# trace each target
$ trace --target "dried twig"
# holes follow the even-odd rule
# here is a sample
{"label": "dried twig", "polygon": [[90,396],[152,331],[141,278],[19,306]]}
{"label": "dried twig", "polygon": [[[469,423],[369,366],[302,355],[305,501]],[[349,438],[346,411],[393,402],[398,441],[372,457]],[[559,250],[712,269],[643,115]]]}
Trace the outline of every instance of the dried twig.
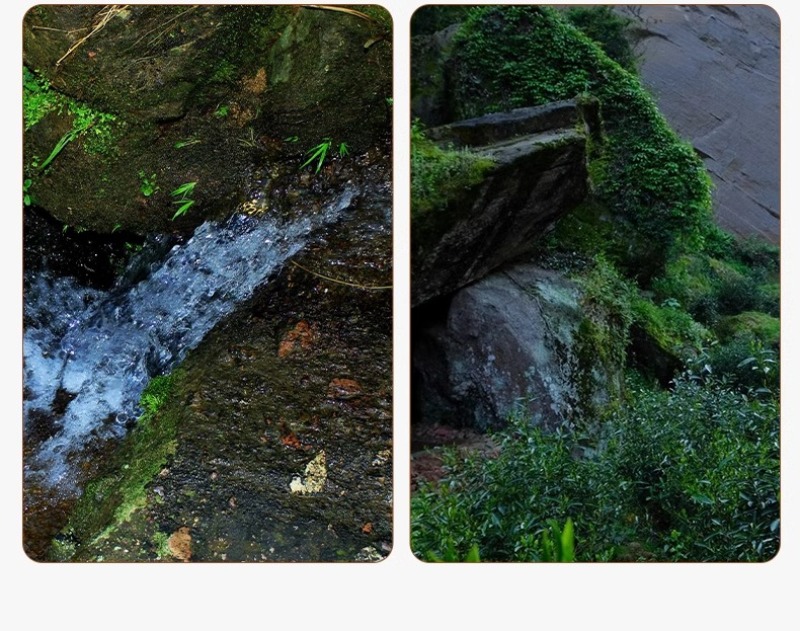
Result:
{"label": "dried twig", "polygon": [[343,7],[328,5],[302,5],[302,8],[316,9],[340,12],[357,17],[364,20],[375,23],[375,21],[372,17],[362,12],[356,10]]}
{"label": "dried twig", "polygon": [[290,261],[291,264],[312,275],[331,282],[364,290],[387,290],[392,289],[392,285],[380,286],[373,286],[350,282],[324,275],[309,269],[299,264],[294,261]]}
{"label": "dried twig", "polygon": [[66,53],[54,64],[57,68],[62,62],[66,58],[84,43],[93,35],[105,27],[108,22],[130,5],[107,5],[99,11],[92,23],[92,30],[70,47]]}

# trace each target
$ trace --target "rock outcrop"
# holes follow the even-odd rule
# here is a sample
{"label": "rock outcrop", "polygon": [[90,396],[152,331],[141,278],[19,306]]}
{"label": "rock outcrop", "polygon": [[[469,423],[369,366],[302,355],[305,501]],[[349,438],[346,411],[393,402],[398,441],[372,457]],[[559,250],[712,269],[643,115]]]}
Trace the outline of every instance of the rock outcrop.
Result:
{"label": "rock outcrop", "polygon": [[644,84],[650,88],[666,118],[680,135],[690,140],[704,160],[716,187],[714,195],[717,220],[722,227],[742,236],[758,235],[776,243],[780,240],[780,26],[778,14],[767,5],[640,5],[636,11],[642,22],[639,30],[641,55],[640,72]]}
{"label": "rock outcrop", "polygon": [[417,221],[412,228],[412,307],[451,292],[481,278],[501,265],[531,251],[537,239],[559,218],[584,199],[587,192],[586,143],[578,108],[574,102],[562,102],[544,106],[525,108],[502,114],[492,114],[431,129],[428,135],[440,143],[468,147],[470,151],[493,160],[494,166],[474,189],[466,190],[443,211],[445,219],[435,222]]}

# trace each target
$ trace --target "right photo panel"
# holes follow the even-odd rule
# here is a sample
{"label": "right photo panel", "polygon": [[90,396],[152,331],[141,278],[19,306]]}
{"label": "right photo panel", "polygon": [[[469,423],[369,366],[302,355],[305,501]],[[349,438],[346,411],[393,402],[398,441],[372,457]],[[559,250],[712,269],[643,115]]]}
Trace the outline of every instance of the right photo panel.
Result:
{"label": "right photo panel", "polygon": [[424,562],[764,562],[774,558],[780,547],[780,17],[767,5],[427,5],[414,12],[411,25],[411,548]]}

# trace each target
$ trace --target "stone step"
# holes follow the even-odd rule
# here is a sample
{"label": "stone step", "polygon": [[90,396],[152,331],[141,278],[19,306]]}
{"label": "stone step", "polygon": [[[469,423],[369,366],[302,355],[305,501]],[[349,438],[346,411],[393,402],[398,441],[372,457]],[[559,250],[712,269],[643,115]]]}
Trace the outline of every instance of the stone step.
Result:
{"label": "stone step", "polygon": [[561,129],[576,128],[581,120],[578,104],[573,100],[565,100],[532,107],[518,108],[507,112],[493,113],[476,118],[468,119],[429,129],[426,135],[439,144],[445,144],[457,147],[476,147],[496,144],[513,138]]}

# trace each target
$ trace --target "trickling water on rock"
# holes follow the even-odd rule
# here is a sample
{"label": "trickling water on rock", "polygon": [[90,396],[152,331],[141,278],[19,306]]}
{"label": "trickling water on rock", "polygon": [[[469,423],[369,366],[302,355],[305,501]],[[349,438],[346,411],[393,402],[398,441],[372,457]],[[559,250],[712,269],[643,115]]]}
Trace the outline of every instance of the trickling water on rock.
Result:
{"label": "trickling water on rock", "polygon": [[[224,317],[281,268],[283,263],[302,249],[314,231],[336,221],[355,199],[356,191],[350,186],[318,212],[288,221],[235,215],[225,222],[208,222],[200,226],[186,243],[174,246],[164,258],[150,264],[148,276],[132,286],[126,275],[108,292],[84,287],[70,277],[56,278],[42,270],[26,281],[24,350],[25,424],[28,432],[36,415],[52,415],[52,434],[26,462],[26,475],[65,491],[74,491],[76,482],[70,458],[94,436],[106,439],[123,435],[126,425],[138,416],[137,402],[148,379],[171,370]],[[64,409],[59,419],[55,409]]]}

